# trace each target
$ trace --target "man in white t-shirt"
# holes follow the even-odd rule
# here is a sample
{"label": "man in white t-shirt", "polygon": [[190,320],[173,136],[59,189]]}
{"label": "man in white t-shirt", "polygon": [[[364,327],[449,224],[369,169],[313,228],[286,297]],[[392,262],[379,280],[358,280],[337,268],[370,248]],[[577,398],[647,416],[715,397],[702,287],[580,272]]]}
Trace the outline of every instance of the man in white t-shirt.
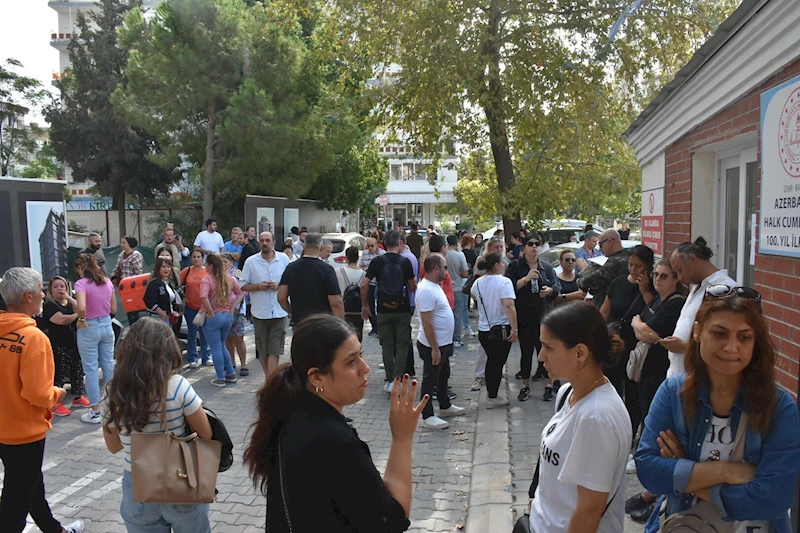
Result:
{"label": "man in white t-shirt", "polygon": [[194,247],[200,249],[204,255],[204,262],[207,255],[214,253],[220,253],[224,248],[224,241],[221,234],[216,231],[217,225],[217,221],[213,218],[209,218],[206,222],[207,230],[199,232],[194,241]]}
{"label": "man in white t-shirt", "polygon": [[689,340],[697,312],[703,301],[706,289],[712,285],[726,285],[730,287],[736,286],[736,282],[728,276],[726,270],[720,270],[710,262],[713,253],[702,237],[698,237],[694,243],[686,242],[679,244],[670,257],[670,262],[681,283],[691,286],[690,293],[684,305],[672,336],[661,339],[660,344],[669,350],[670,366],[667,373],[667,378],[685,372],[684,361],[684,355],[688,347]]}
{"label": "man in white t-shirt", "polygon": [[462,413],[465,409],[451,404],[447,394],[450,371],[449,359],[453,352],[454,316],[443,290],[439,284],[443,281],[447,273],[447,263],[445,257],[434,252],[428,256],[424,263],[425,276],[419,284],[416,293],[416,308],[419,312],[421,325],[417,339],[418,352],[423,365],[422,395],[428,394],[432,398],[434,386],[438,389],[439,416],[434,416],[432,401],[429,401],[423,409],[423,425],[433,429],[446,429],[450,424],[441,417],[455,416]]}

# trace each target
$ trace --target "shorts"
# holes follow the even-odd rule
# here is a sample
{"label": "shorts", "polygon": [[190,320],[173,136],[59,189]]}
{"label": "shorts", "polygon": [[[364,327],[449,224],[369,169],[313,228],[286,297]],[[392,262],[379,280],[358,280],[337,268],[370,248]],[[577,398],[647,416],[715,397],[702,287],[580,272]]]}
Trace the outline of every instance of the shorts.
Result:
{"label": "shorts", "polygon": [[254,331],[257,356],[276,355],[283,355],[284,351],[286,332],[286,326],[288,321],[288,317],[269,319],[260,319],[253,316]]}
{"label": "shorts", "polygon": [[240,337],[244,336],[247,319],[243,314],[238,313],[234,315],[234,316],[231,328],[229,332],[228,337]]}

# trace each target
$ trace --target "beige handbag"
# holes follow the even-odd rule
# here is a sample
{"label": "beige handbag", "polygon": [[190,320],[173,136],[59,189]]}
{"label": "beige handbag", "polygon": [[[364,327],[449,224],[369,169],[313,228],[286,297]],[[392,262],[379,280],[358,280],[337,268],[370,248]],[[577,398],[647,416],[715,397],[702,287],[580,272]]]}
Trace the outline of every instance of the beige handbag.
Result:
{"label": "beige handbag", "polygon": [[[708,502],[698,499],[692,507],[684,511],[673,514],[665,518],[666,497],[660,512],[660,533],[732,533],[734,529],[734,522],[724,520],[715,506]],[[740,419],[733,450],[731,455],[730,462],[742,462],[744,457],[744,448],[748,417],[747,413],[743,412]]]}
{"label": "beige handbag", "polygon": [[200,310],[193,319],[193,324],[198,327],[203,327],[207,316],[206,311],[202,310]]}
{"label": "beige handbag", "polygon": [[133,502],[141,503],[193,504],[210,503],[214,502],[218,469],[220,462],[222,442],[202,439],[195,433],[182,437],[177,437],[171,432],[166,431],[166,401],[162,405],[160,433],[132,433],[131,438],[131,466],[133,486]]}

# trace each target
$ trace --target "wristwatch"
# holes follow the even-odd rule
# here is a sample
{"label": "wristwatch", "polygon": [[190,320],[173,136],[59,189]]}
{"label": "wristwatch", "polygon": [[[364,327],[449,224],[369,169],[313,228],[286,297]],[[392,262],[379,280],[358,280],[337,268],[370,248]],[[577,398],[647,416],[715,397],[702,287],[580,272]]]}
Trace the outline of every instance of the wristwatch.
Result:
{"label": "wristwatch", "polygon": [[561,295],[562,301],[567,301],[567,296],[566,294],[563,294]]}

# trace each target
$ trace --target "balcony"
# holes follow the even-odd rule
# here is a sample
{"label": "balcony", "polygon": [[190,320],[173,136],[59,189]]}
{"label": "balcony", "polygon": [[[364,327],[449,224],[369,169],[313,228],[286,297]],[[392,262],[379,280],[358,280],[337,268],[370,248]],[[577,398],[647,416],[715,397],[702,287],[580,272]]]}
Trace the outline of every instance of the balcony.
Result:
{"label": "balcony", "polygon": [[59,50],[66,50],[69,43],[73,37],[77,37],[77,33],[60,33],[51,32],[51,38],[50,42],[51,46]]}

